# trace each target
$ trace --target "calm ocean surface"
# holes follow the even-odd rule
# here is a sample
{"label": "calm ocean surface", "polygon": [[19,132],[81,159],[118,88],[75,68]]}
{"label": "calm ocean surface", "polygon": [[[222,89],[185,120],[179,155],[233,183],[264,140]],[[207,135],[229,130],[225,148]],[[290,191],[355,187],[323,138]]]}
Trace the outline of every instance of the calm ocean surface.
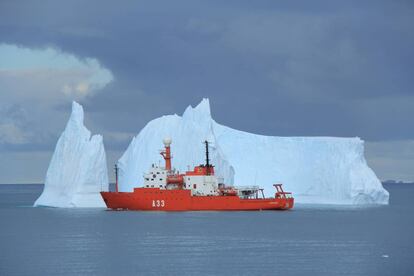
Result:
{"label": "calm ocean surface", "polygon": [[414,185],[393,184],[384,187],[391,193],[390,206],[368,208],[336,207],[328,209],[315,206],[298,206],[292,211],[233,212],[185,212],[175,213],[151,212],[107,211],[103,209],[76,209],[32,208],[31,206],[43,189],[43,185],[0,185],[0,275],[160,275],[355,275],[414,275]]}

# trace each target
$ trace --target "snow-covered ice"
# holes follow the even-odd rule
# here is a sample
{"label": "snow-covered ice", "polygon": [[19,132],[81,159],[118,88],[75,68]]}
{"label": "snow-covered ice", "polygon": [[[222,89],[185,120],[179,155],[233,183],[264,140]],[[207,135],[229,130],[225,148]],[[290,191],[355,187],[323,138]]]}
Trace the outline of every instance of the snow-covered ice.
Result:
{"label": "snow-covered ice", "polygon": [[132,141],[118,163],[120,170],[119,183],[121,191],[131,191],[135,187],[142,186],[143,175],[149,168],[153,162],[162,161],[159,151],[162,147],[162,139],[167,136],[172,138],[173,166],[182,171],[187,170],[188,166],[192,166],[204,163],[204,149],[201,141],[206,139],[211,142],[212,162],[216,167],[216,174],[224,179],[227,184],[233,184],[237,186],[248,185],[258,185],[264,188],[266,196],[272,196],[274,192],[273,184],[277,182],[283,183],[285,190],[293,191],[296,202],[301,203],[334,204],[388,204],[389,195],[373,171],[369,168],[364,157],[364,141],[359,138],[311,137],[278,137],[258,135],[237,130],[216,123],[211,117],[208,99],[203,99],[201,103],[193,109],[190,105],[185,111],[183,116],[173,115],[163,116],[149,122]]}
{"label": "snow-covered ice", "polygon": [[102,136],[100,135],[91,135],[90,131],[84,126],[84,114],[82,106],[75,102],[72,103],[72,113],[64,131],[61,135],[58,141],[48,169],[43,192],[33,205],[36,206],[67,207],[106,207],[100,195],[99,192],[108,190],[108,179],[106,159]]}

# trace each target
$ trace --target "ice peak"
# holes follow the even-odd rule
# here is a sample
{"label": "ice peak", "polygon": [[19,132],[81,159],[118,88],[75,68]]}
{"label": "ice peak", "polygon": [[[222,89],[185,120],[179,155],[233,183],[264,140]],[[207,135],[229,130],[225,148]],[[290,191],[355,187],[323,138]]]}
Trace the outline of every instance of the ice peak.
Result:
{"label": "ice peak", "polygon": [[91,136],[90,131],[83,125],[84,117],[84,112],[82,106],[76,102],[72,102],[72,112],[65,129],[59,138],[48,169],[45,181],[44,191],[34,204],[36,206],[71,207],[104,207],[105,204],[100,196],[99,192],[103,190],[108,190],[108,181],[106,159],[102,136],[98,135]]}
{"label": "ice peak", "polygon": [[203,98],[201,102],[194,108],[194,110],[201,113],[201,112],[206,114],[210,115],[210,106],[209,99],[207,98]]}
{"label": "ice peak", "polygon": [[201,102],[196,106],[194,108],[190,105],[188,106],[184,112],[182,117],[185,119],[191,119],[189,118],[203,120],[212,118],[211,117],[210,104],[208,98],[203,98]]}
{"label": "ice peak", "polygon": [[83,108],[80,104],[75,101],[73,101],[72,104],[72,112],[70,117],[70,121],[71,121],[83,124],[84,118],[84,113]]}
{"label": "ice peak", "polygon": [[65,135],[69,135],[75,133],[84,135],[90,139],[91,134],[89,130],[85,127],[84,122],[84,111],[82,106],[78,103],[74,101],[72,103],[72,111],[69,119],[64,133]]}

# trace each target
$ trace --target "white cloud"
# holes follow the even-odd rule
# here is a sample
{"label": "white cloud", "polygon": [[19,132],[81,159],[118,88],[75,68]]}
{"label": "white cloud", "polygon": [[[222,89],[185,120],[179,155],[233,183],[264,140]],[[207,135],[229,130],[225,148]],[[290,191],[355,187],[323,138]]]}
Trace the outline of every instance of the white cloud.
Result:
{"label": "white cloud", "polygon": [[[25,48],[14,45],[0,44],[0,144],[21,144],[33,142],[42,142],[49,137],[54,137],[64,126],[65,114],[55,108],[64,104],[70,106],[70,102],[74,100],[80,101],[97,93],[113,80],[113,75],[109,70],[102,66],[98,60],[93,58],[79,58],[73,55],[52,48],[36,49]],[[8,111],[12,106],[20,116],[13,115]]]}
{"label": "white cloud", "polygon": [[7,100],[15,102],[24,102],[28,100],[32,102],[46,104],[53,104],[65,102],[73,100],[79,100],[92,95],[104,87],[113,80],[112,73],[107,69],[101,66],[98,60],[92,58],[80,59],[73,55],[59,51],[53,48],[37,49],[24,48],[13,45],[0,44],[0,85],[0,100]]}

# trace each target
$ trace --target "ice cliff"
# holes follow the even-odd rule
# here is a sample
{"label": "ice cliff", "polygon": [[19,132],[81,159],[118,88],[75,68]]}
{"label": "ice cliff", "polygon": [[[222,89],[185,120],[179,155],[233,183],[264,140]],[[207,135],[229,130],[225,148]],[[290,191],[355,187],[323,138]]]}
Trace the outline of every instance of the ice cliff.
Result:
{"label": "ice cliff", "polygon": [[173,159],[173,166],[182,171],[186,170],[188,166],[204,163],[204,154],[201,142],[207,138],[212,143],[212,162],[216,167],[216,174],[224,179],[226,183],[237,185],[258,185],[264,188],[267,196],[274,195],[273,183],[280,182],[284,184],[285,190],[293,191],[297,203],[337,204],[388,204],[389,194],[383,187],[376,175],[368,166],[364,157],[364,142],[359,138],[309,137],[275,137],[258,135],[236,130],[216,123],[211,117],[208,99],[203,99],[201,103],[193,109],[190,105],[185,111],[183,116],[173,115],[163,116],[148,123],[132,141],[118,163],[120,168],[120,191],[132,191],[133,187],[142,185],[143,173],[147,171],[152,163],[161,160],[158,152],[162,147],[162,139],[167,136],[173,139],[172,149]]}
{"label": "ice cliff", "polygon": [[106,207],[99,193],[99,191],[108,191],[108,179],[106,159],[102,136],[98,135],[91,136],[90,131],[83,125],[84,117],[83,107],[74,101],[72,107],[72,113],[64,131],[61,135],[58,141],[48,169],[43,192],[33,205],[36,206],[67,207]]}

